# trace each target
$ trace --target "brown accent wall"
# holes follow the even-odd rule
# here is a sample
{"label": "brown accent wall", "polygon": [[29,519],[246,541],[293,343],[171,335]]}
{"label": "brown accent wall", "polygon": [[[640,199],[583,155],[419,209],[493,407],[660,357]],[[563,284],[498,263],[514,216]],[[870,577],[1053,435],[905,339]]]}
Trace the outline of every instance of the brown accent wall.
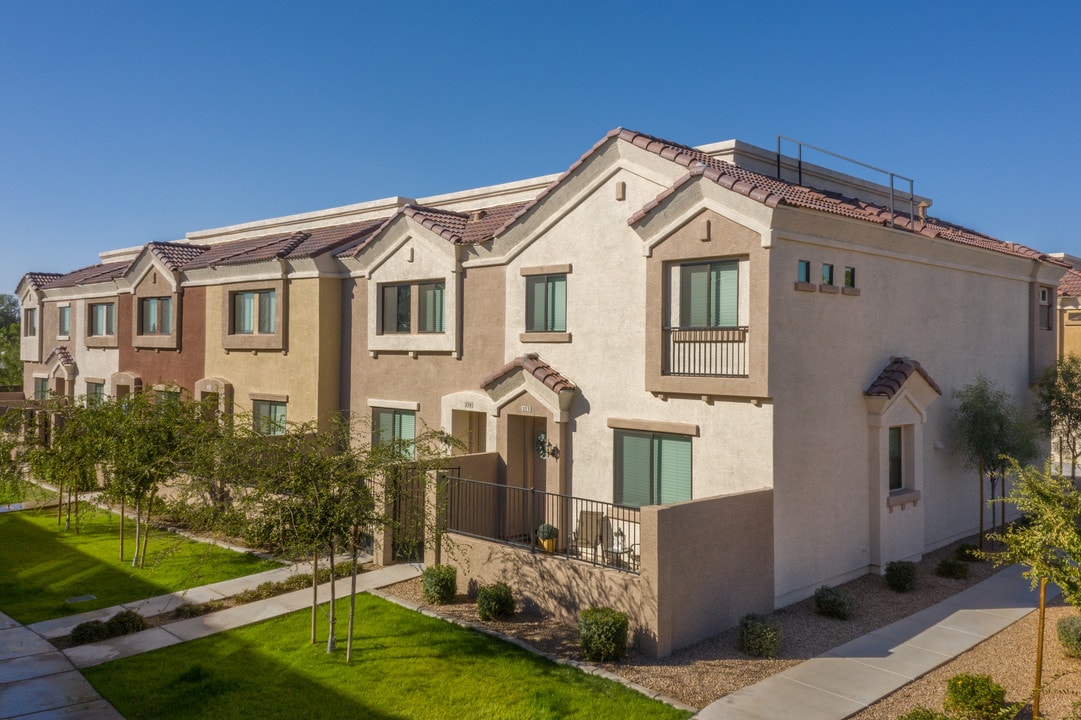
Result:
{"label": "brown accent wall", "polygon": [[768,612],[773,609],[774,592],[773,545],[773,491],[761,490],[661,506],[641,508],[641,575],[633,575],[555,555],[529,551],[481,539],[451,533],[444,536],[442,561],[457,566],[459,590],[472,593],[481,585],[499,581],[508,583],[521,601],[574,625],[581,610],[594,606],[607,606],[628,613],[633,636],[644,653],[661,658],[737,624],[740,617],[749,612]]}
{"label": "brown accent wall", "polygon": [[[769,395],[768,375],[769,301],[769,252],[763,248],[760,234],[706,209],[687,222],[654,248],[647,262],[646,303],[646,390],[655,393],[747,397],[765,397]],[[663,329],[669,300],[667,273],[672,264],[699,260],[730,259],[747,259],[749,264],[749,297],[747,378],[739,378],[666,376],[662,374],[665,349]]]}
{"label": "brown accent wall", "polygon": [[138,295],[121,297],[120,305],[124,310],[122,319],[118,319],[117,330],[119,336],[119,371],[130,372],[142,378],[144,388],[158,384],[175,385],[192,392],[196,381],[204,377],[204,364],[206,333],[205,320],[205,309],[206,287],[186,287],[174,298],[177,306],[175,330],[177,341],[177,349],[157,348],[134,348],[130,340],[133,332],[133,319],[137,312]]}

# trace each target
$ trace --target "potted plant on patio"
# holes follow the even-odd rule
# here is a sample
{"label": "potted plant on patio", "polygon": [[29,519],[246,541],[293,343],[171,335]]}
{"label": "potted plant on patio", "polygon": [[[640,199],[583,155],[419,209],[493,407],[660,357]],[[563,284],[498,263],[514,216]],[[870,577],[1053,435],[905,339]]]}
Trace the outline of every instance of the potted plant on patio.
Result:
{"label": "potted plant on patio", "polygon": [[537,537],[540,541],[545,551],[549,553],[554,553],[556,548],[556,540],[558,536],[558,530],[555,526],[548,523],[542,523],[537,530]]}

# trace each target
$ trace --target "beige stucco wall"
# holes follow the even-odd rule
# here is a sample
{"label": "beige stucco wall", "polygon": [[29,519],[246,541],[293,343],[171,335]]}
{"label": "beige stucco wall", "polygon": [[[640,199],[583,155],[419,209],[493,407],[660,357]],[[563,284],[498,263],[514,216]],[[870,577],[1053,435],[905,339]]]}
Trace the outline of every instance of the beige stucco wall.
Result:
{"label": "beige stucco wall", "polygon": [[284,320],[285,345],[283,350],[224,350],[222,346],[222,329],[225,318],[229,285],[208,288],[206,302],[206,355],[205,372],[207,377],[219,377],[232,384],[234,405],[238,412],[251,412],[252,406],[251,395],[288,396],[287,422],[324,421],[338,409],[338,392],[341,326],[341,279],[322,277],[287,280],[285,284],[287,297],[278,299],[279,312],[284,307],[287,314]]}
{"label": "beige stucco wall", "polygon": [[[917,451],[924,478],[921,502],[889,517],[891,522],[912,525],[922,515],[922,543],[894,545],[882,562],[919,554],[977,530],[978,486],[975,474],[961,469],[949,427],[952,392],[984,373],[1023,403],[1029,401],[1031,261],[846,220],[778,207],[775,238],[771,250],[771,389],[774,400],[775,513],[778,604],[784,604],[809,594],[822,582],[837,582],[865,572],[872,563],[868,515],[872,483],[887,482],[883,474],[870,477],[868,411],[862,393],[894,355],[917,359],[943,390],[943,396],[929,406],[922,430],[922,451]],[[817,278],[822,262],[833,262],[839,283],[845,265],[856,267],[859,296],[795,290],[797,260],[812,261],[812,278]],[[1036,341],[1053,343],[1053,333],[1039,332]]]}

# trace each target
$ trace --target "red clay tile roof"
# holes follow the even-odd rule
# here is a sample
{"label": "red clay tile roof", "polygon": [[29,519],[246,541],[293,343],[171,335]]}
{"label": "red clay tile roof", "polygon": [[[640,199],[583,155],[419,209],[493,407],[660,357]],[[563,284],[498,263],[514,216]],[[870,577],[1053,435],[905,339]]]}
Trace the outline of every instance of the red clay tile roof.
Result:
{"label": "red clay tile roof", "polygon": [[491,238],[493,234],[533,201],[526,201],[465,212],[458,212],[439,209],[408,205],[402,209],[403,214],[416,220],[445,239],[456,244],[466,244],[482,242]]}
{"label": "red clay tile roof", "polygon": [[578,388],[568,379],[542,360],[534,352],[514,359],[492,375],[482,380],[480,388],[486,388],[505,376],[519,369],[530,374],[555,393],[559,393],[565,390],[573,391]]}
{"label": "red clay tile roof", "polygon": [[919,373],[928,384],[941,396],[942,392],[937,384],[922,367],[918,361],[894,356],[865,392],[867,396],[883,396],[890,399],[895,395],[914,372]]}
{"label": "red clay tile roof", "polygon": [[71,355],[66,346],[56,346],[45,360],[43,364],[48,364],[54,356],[58,359],[61,365],[70,366],[75,366],[75,363]]}
{"label": "red clay tile roof", "polygon": [[1059,297],[1077,297],[1081,296],[1081,272],[1072,268],[1059,280],[1058,291]]}
{"label": "red clay tile roof", "polygon": [[47,288],[70,287],[114,280],[124,275],[130,263],[126,261],[92,265],[59,276],[44,286]]}
{"label": "red clay tile roof", "polygon": [[28,283],[33,290],[39,290],[46,285],[63,275],[59,273],[35,272],[30,272],[25,274]]}
{"label": "red clay tile roof", "polygon": [[183,270],[254,263],[281,258],[296,259],[315,257],[359,239],[383,223],[382,219],[341,225],[315,228],[305,231],[272,234],[232,241],[213,246],[184,266]]}
{"label": "red clay tile roof", "polygon": [[176,242],[150,242],[146,247],[158,257],[171,272],[178,272],[186,265],[209,249],[205,246]]}

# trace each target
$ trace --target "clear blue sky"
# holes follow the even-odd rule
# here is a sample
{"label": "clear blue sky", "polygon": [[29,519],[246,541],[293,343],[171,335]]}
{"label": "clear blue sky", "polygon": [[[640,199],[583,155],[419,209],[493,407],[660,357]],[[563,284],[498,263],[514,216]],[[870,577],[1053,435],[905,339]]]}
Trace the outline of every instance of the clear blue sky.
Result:
{"label": "clear blue sky", "polygon": [[181,238],[190,231],[397,195],[417,197],[562,171],[613,127],[623,126],[693,145],[734,138],[773,148],[779,133],[915,178],[917,192],[934,198],[933,214],[1041,250],[1081,253],[1081,232],[1074,221],[1081,167],[1081,2],[665,2],[298,2],[157,2],[0,0],[0,292],[12,292],[25,271],[66,271],[95,262],[100,250]]}

